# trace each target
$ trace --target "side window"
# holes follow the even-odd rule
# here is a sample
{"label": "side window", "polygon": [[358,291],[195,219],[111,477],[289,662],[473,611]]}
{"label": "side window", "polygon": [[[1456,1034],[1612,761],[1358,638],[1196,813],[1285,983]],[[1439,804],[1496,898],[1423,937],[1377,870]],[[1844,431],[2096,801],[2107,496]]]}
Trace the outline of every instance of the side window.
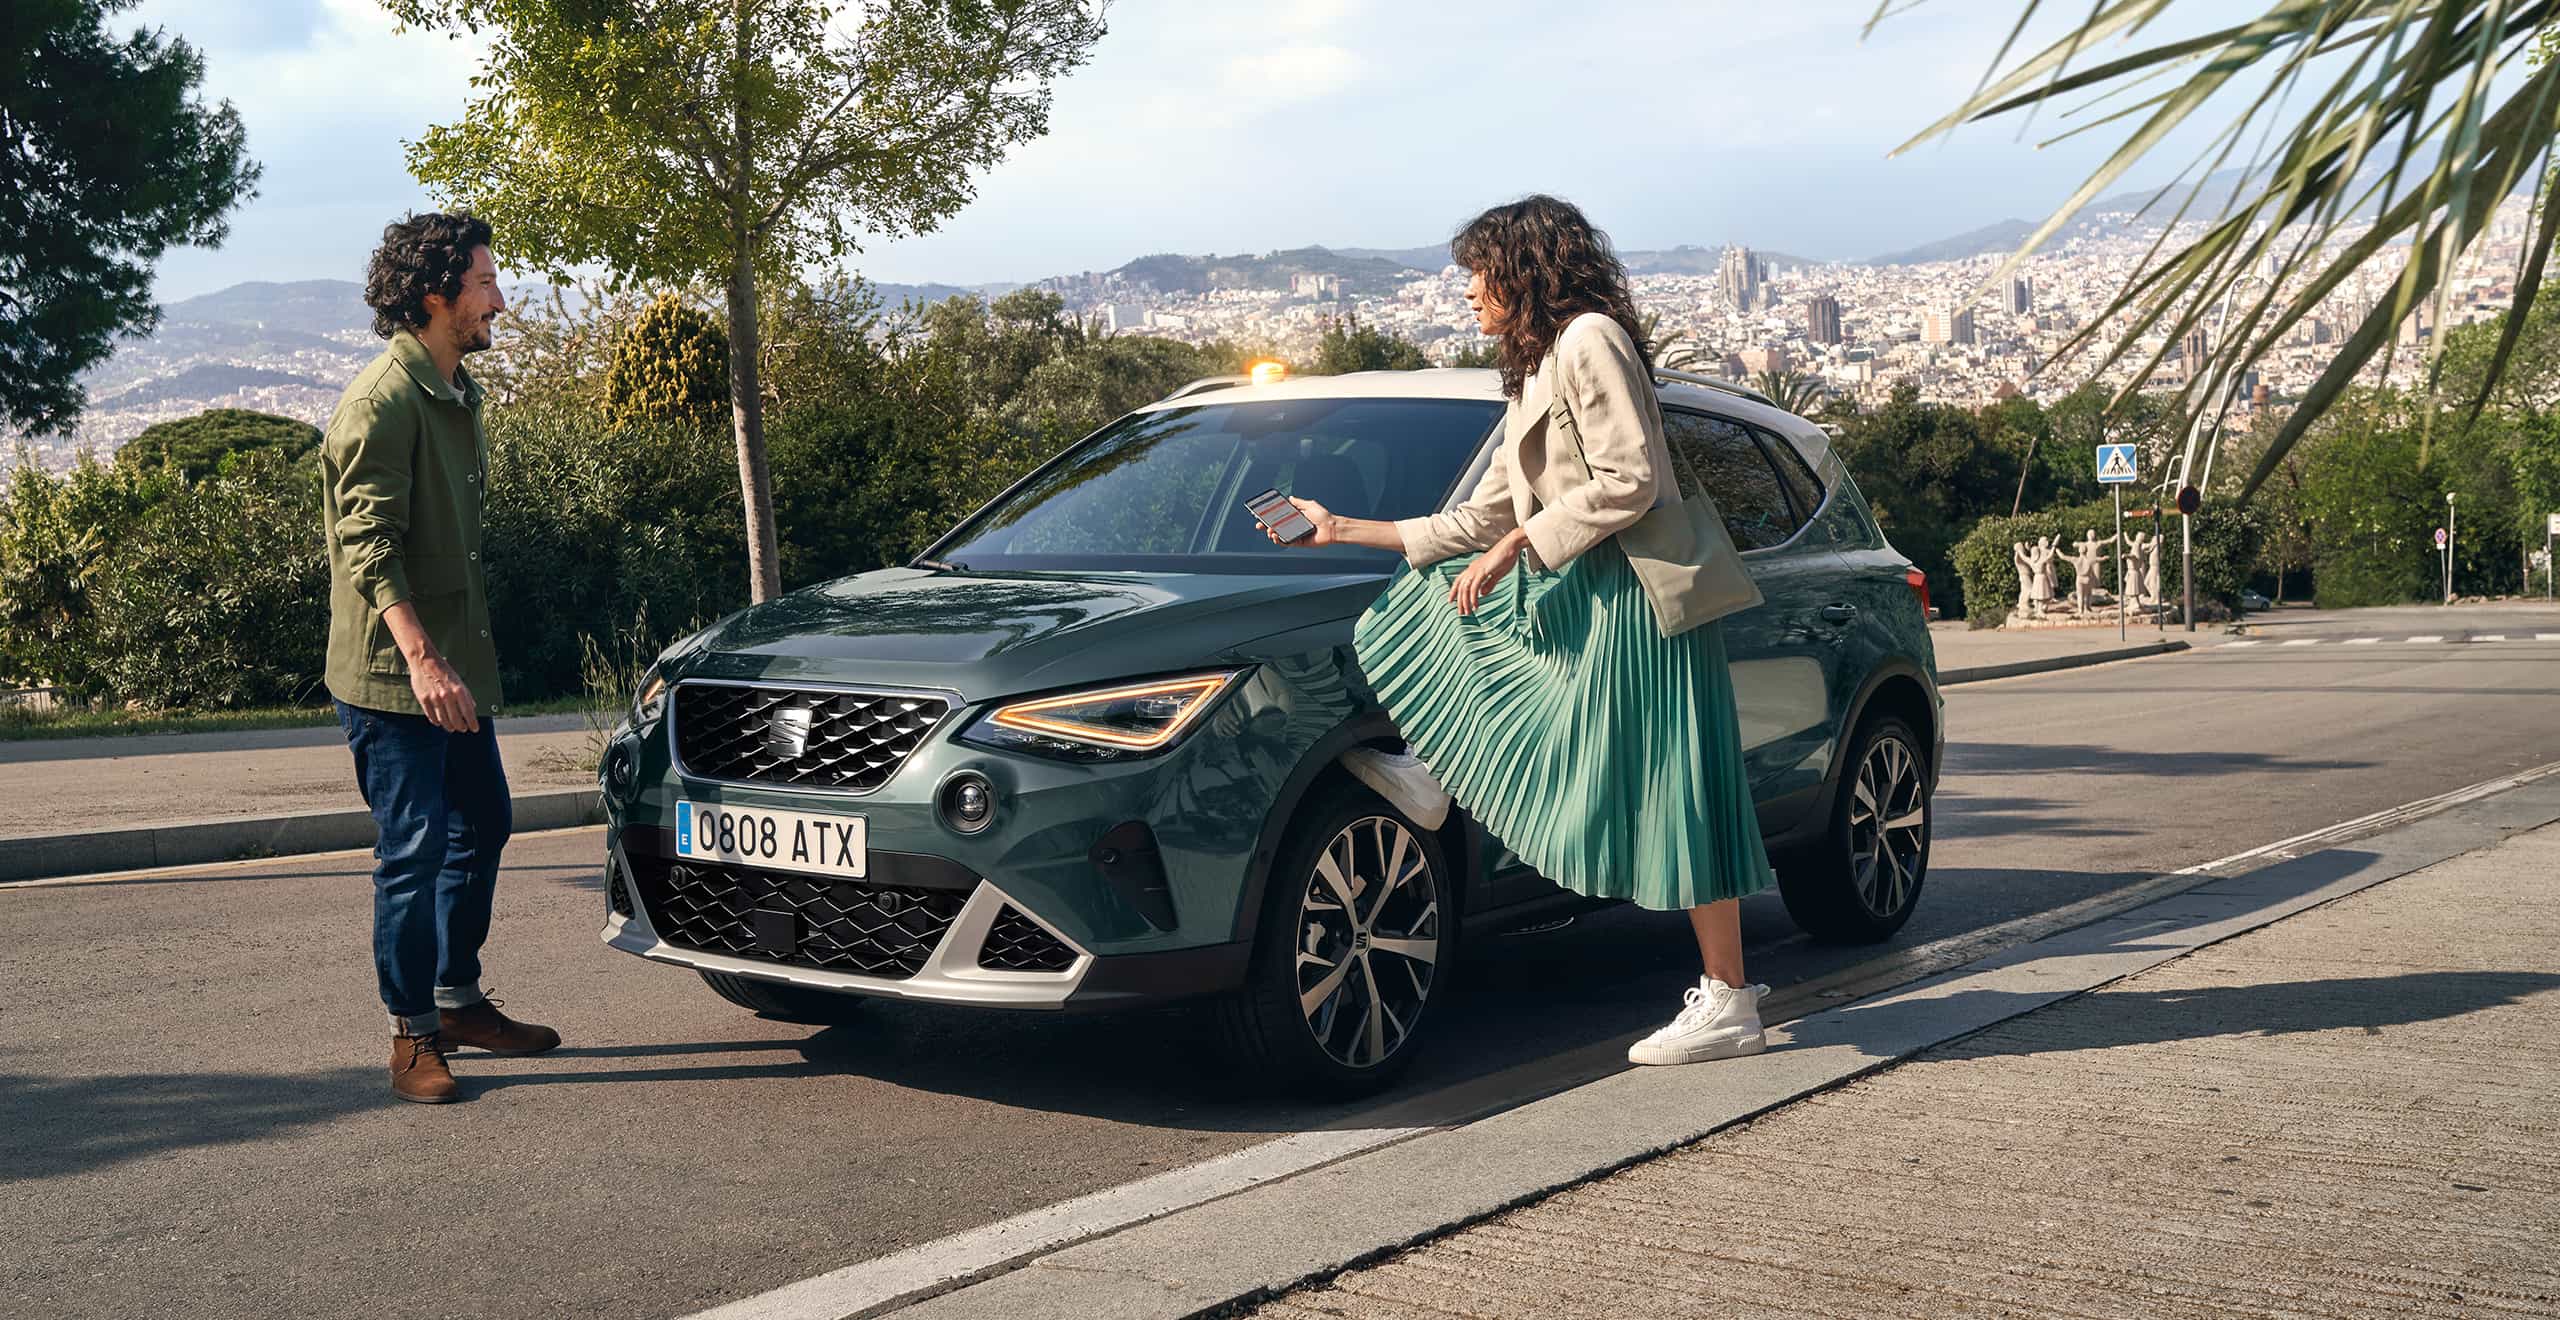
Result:
{"label": "side window", "polygon": [[1775,470],[1748,428],[1710,415],[1665,409],[1666,434],[1684,495],[1703,488],[1718,508],[1737,547],[1745,551],[1778,545],[1791,537],[1799,527]]}
{"label": "side window", "polygon": [[1823,503],[1826,494],[1819,480],[1796,447],[1782,437],[1761,430],[1758,435],[1794,505],[1799,525],[1810,520]]}

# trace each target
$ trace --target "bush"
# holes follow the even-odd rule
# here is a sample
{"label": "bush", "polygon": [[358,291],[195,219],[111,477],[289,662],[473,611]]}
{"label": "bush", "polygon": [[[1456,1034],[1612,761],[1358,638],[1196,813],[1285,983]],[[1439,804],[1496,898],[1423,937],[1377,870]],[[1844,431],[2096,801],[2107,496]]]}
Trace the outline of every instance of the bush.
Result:
{"label": "bush", "polygon": [[94,597],[98,665],[105,687],[118,700],[156,709],[302,703],[320,693],[328,624],[328,570],[316,477],[275,451],[237,454],[219,475],[173,490],[117,544],[102,567]]}
{"label": "bush", "polygon": [[729,357],[726,333],[707,315],[671,293],[657,297],[617,339],[606,381],[605,403],[608,420],[620,424],[651,422],[705,423],[724,413],[730,404]]}
{"label": "bush", "polygon": [[213,408],[189,417],[153,424],[117,449],[117,466],[173,472],[190,483],[214,475],[241,454],[275,452],[288,461],[299,461],[316,451],[323,437],[320,429],[304,421],[245,409]]}
{"label": "bush", "polygon": [[581,691],[585,638],[615,637],[644,616],[656,635],[631,640],[649,648],[744,604],[747,597],[734,454],[727,437],[699,426],[665,422],[614,427],[584,408],[527,406],[493,410],[488,416],[491,457],[485,536],[492,620],[504,684],[511,700],[534,700]]}
{"label": "bush", "polygon": [[[2018,598],[2019,584],[2011,549],[2014,542],[2054,535],[2067,545],[2091,530],[2107,535],[2114,527],[2114,507],[2111,501],[2012,517],[1998,516],[1981,519],[1949,552],[1967,598],[1979,604],[1968,617],[1975,628],[1998,627]],[[2198,515],[2193,529],[2195,586],[2198,600],[2235,605],[2263,541],[2263,518],[2254,510],[2225,508]],[[2174,514],[2158,520],[2158,532],[2165,538],[2161,558],[2163,595],[2174,602],[2179,595],[2179,531]],[[2111,547],[2102,570],[2102,582],[2113,589],[2115,556]],[[2126,519],[2127,536],[2150,530],[2153,519]],[[2069,570],[2058,571],[2059,591],[2070,592]]]}
{"label": "bush", "polygon": [[0,499],[0,681],[18,684],[51,683],[80,699],[98,696],[107,689],[92,597],[108,559],[127,535],[178,483],[161,472],[101,465],[85,454],[67,474],[57,477],[44,471],[24,452]]}

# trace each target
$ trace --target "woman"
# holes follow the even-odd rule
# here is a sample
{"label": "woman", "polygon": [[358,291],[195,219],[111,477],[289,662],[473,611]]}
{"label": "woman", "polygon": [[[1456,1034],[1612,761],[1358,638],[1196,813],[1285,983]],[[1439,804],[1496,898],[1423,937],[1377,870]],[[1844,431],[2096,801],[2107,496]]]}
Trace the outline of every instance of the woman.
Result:
{"label": "woman", "polygon": [[1485,826],[1543,875],[1581,894],[1689,912],[1705,969],[1672,1022],[1629,1049],[1636,1064],[1677,1064],[1760,1052],[1759,987],[1745,981],[1737,900],[1772,883],[1743,769],[1732,689],[1720,633],[1713,622],[1663,637],[1644,587],[1616,537],[1652,508],[1671,471],[1648,360],[1623,267],[1578,208],[1536,195],[1483,213],[1456,236],[1452,257],[1471,272],[1466,296],[1483,333],[1498,338],[1507,411],[1504,444],[1473,492],[1452,511],[1391,522],[1337,516],[1312,499],[1294,500],[1317,529],[1295,545],[1352,544],[1399,551],[1408,561],[1360,621],[1354,638],[1361,665],[1422,763],[1362,765],[1363,779],[1437,777]]}

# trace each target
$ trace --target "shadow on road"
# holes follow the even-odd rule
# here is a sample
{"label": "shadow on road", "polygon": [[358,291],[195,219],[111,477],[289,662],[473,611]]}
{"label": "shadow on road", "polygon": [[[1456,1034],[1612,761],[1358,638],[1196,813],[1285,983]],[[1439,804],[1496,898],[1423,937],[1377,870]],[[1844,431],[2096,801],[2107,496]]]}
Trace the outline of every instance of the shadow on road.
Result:
{"label": "shadow on road", "polygon": [[133,1160],[153,1159],[216,1146],[264,1140],[291,1129],[329,1122],[356,1112],[400,1104],[388,1094],[382,1069],[348,1067],[301,1073],[174,1071],[160,1074],[45,1077],[0,1073],[0,1184],[65,1176]]}
{"label": "shadow on road", "polygon": [[1941,1049],[1946,1058],[2056,1053],[2225,1037],[2267,1037],[2352,1028],[2377,1036],[2383,1029],[2448,1019],[2516,1002],[2560,987],[2560,974],[2461,970],[2180,989],[2106,991],[2086,1002],[2093,1009],[2029,1027],[2013,1022]]}
{"label": "shadow on road", "polygon": [[2240,750],[2148,751],[2128,756],[2122,748],[2088,744],[1995,743],[1951,740],[1945,749],[1944,772],[1947,776],[2062,773],[2113,776],[2184,777],[2271,772],[2301,773],[2366,769],[2377,762],[2301,758]]}

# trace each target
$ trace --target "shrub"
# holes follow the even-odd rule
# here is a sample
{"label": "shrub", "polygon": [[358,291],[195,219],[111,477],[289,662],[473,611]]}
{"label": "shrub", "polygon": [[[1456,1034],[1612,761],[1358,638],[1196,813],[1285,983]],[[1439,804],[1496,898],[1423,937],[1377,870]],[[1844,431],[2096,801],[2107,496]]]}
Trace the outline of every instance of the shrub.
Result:
{"label": "shrub", "polygon": [[729,406],[729,358],[726,333],[707,315],[671,293],[657,297],[617,339],[606,381],[605,414],[613,423],[668,422],[699,423],[715,418]]}
{"label": "shrub", "polygon": [[525,406],[494,410],[488,416],[491,456],[485,538],[492,616],[503,680],[512,701],[576,693],[582,688],[583,638],[603,637],[643,616],[663,635],[632,640],[649,648],[740,605],[747,599],[734,455],[727,438],[686,423],[611,425],[583,408]]}
{"label": "shrub", "polygon": [[116,450],[116,465],[174,472],[186,481],[199,481],[221,470],[238,455],[273,451],[294,462],[314,453],[323,437],[320,429],[304,421],[245,409],[215,408],[191,416],[151,425]]}
{"label": "shrub", "polygon": [[70,471],[58,477],[44,471],[24,452],[0,497],[0,681],[22,684],[52,683],[77,699],[99,696],[107,687],[92,598],[105,562],[127,533],[178,485],[164,473],[103,465],[84,454]]}
{"label": "shrub", "polygon": [[[1949,552],[1967,598],[1979,604],[1968,616],[1974,628],[1998,627],[2017,599],[2019,584],[2011,549],[2013,543],[2052,535],[2069,544],[2091,530],[2107,535],[2115,525],[2112,501],[2015,516],[1982,518]],[[2195,581],[2198,600],[2235,604],[2263,540],[2263,519],[2255,510],[2225,509],[2200,514],[2194,527]],[[2163,595],[2174,601],[2179,593],[2179,531],[2174,515],[2158,520],[2158,531],[2164,538],[2161,562]],[[2115,555],[2111,546],[2102,571],[2101,581],[2113,589]],[[2127,536],[2151,530],[2152,519],[2126,519]],[[2071,591],[2068,568],[2058,571],[2059,591]]]}
{"label": "shrub", "polygon": [[275,451],[236,454],[218,475],[173,490],[120,540],[103,565],[95,595],[97,655],[105,687],[117,700],[156,709],[308,702],[320,692],[328,623],[328,570],[315,476]]}

